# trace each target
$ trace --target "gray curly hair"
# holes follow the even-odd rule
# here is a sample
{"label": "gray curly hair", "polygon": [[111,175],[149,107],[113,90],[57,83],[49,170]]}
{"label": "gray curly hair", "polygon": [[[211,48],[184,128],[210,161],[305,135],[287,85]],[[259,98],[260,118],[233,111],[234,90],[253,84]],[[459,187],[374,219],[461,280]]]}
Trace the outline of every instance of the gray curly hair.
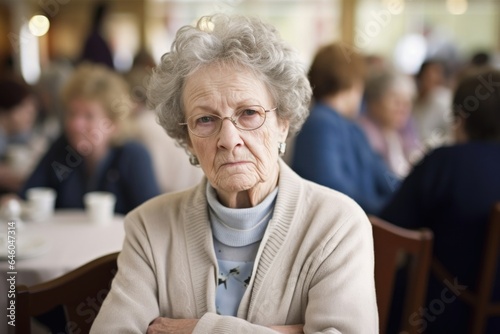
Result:
{"label": "gray curly hair", "polygon": [[202,67],[213,64],[230,67],[235,66],[247,68],[257,74],[263,81],[276,103],[278,117],[290,121],[289,135],[295,134],[300,128],[309,114],[309,105],[312,93],[305,69],[301,63],[297,52],[287,45],[273,26],[255,18],[235,15],[216,14],[199,19],[196,26],[185,26],[179,29],[170,51],[162,56],[160,64],[153,70],[148,89],[148,99],[150,106],[156,110],[159,124],[164,128],[169,136],[175,139],[182,147],[186,148],[189,134],[187,128],[179,125],[185,118],[182,102],[183,90],[186,78]]}

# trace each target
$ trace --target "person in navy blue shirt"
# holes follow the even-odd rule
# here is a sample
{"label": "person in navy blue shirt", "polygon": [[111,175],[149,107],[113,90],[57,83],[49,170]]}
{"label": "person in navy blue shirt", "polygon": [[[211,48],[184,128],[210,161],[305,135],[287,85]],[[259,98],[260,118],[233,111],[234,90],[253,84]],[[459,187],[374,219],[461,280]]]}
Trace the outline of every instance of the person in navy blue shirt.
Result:
{"label": "person in navy blue shirt", "polygon": [[374,152],[363,132],[354,121],[360,109],[364,85],[364,60],[361,55],[357,54],[342,44],[330,44],[318,50],[309,71],[309,79],[313,90],[314,104],[307,120],[295,140],[292,167],[302,177],[339,191],[351,197],[368,213],[376,214],[380,211],[400,182],[378,154]]}
{"label": "person in navy blue shirt", "polygon": [[125,214],[144,202],[160,193],[148,151],[141,144],[126,139],[127,132],[126,123],[132,104],[128,99],[129,93],[127,84],[119,75],[102,65],[82,64],[77,69],[65,87],[62,98],[66,108],[64,118],[64,134],[53,144],[25,183],[20,195],[24,198],[27,190],[32,187],[51,187],[57,191],[56,208],[84,208],[83,195],[91,191],[110,191],[116,196],[115,212]]}
{"label": "person in navy blue shirt", "polygon": [[[500,199],[500,72],[495,70],[487,70],[482,72],[470,74],[460,81],[453,99],[454,128],[456,144],[436,149],[430,153],[412,170],[390,202],[381,213],[381,217],[390,222],[403,227],[414,229],[428,226],[434,233],[434,255],[457,279],[461,288],[475,289],[486,227],[493,204]],[[470,309],[454,295],[452,291],[442,282],[431,276],[429,284],[424,320],[409,324],[416,326],[418,331],[429,333],[467,333]],[[490,321],[487,333],[500,333],[500,318]],[[496,283],[492,298],[500,300],[500,277],[497,273]],[[442,301],[443,309],[429,306],[433,300]],[[391,321],[399,322],[398,316],[394,315]],[[448,291],[443,301],[443,291]],[[397,290],[399,296],[405,292]]]}

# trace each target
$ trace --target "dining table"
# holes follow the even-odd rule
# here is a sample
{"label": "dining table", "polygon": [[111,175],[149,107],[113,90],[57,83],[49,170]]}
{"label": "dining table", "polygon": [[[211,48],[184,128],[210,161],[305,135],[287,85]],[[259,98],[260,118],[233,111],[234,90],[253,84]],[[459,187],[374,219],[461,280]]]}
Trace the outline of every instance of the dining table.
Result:
{"label": "dining table", "polygon": [[[116,213],[111,220],[104,224],[97,224],[92,222],[84,210],[70,210],[56,210],[52,216],[44,221],[0,221],[0,234],[3,244],[0,253],[0,269],[4,274],[4,282],[0,286],[0,306],[5,310],[8,302],[7,295],[10,291],[10,281],[5,281],[14,276],[15,285],[25,285],[29,286],[47,281],[56,278],[97,258],[121,250],[125,235],[123,223],[124,216]],[[5,238],[10,234],[14,238],[7,242]],[[8,252],[9,247],[16,250],[14,254]],[[15,239],[14,248],[12,245]],[[1,327],[0,332],[4,332]]]}

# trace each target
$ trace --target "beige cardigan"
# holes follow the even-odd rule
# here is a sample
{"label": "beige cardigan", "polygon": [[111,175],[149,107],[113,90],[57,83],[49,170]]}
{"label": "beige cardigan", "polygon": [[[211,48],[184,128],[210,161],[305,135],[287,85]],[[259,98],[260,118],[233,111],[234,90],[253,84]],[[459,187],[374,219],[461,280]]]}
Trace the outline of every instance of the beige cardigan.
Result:
{"label": "beige cardigan", "polygon": [[198,186],[185,192],[161,195],[145,203],[128,215],[125,222],[126,239],[118,261],[119,269],[110,291],[92,328],[91,333],[145,333],[149,323],[159,316],[174,318],[195,318],[199,320],[194,333],[276,333],[267,326],[275,325],[304,324],[304,333],[338,333],[369,334],[378,332],[378,319],[374,283],[374,264],[371,226],[364,212],[349,198],[335,191],[300,178],[281,160],[279,190],[274,212],[258,251],[252,278],[239,307],[237,317],[216,315],[215,298],[218,271],[208,216],[205,192],[207,181],[203,180]]}

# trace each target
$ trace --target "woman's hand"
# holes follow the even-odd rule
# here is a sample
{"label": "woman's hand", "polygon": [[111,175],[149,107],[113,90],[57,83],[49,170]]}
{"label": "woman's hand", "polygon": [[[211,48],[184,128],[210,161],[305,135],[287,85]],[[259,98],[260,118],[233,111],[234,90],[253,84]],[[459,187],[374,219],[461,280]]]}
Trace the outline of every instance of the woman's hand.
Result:
{"label": "woman's hand", "polygon": [[303,325],[287,325],[283,326],[271,326],[271,329],[283,334],[303,334]]}
{"label": "woman's hand", "polygon": [[197,319],[174,319],[161,317],[157,317],[148,327],[147,334],[191,334],[193,331],[198,321]]}
{"label": "woman's hand", "polygon": [[[147,334],[191,334],[193,331],[198,321],[197,319],[174,319],[161,317],[157,317],[148,327]],[[286,325],[284,326],[271,326],[270,328],[280,333],[285,334],[303,334],[303,325]]]}

